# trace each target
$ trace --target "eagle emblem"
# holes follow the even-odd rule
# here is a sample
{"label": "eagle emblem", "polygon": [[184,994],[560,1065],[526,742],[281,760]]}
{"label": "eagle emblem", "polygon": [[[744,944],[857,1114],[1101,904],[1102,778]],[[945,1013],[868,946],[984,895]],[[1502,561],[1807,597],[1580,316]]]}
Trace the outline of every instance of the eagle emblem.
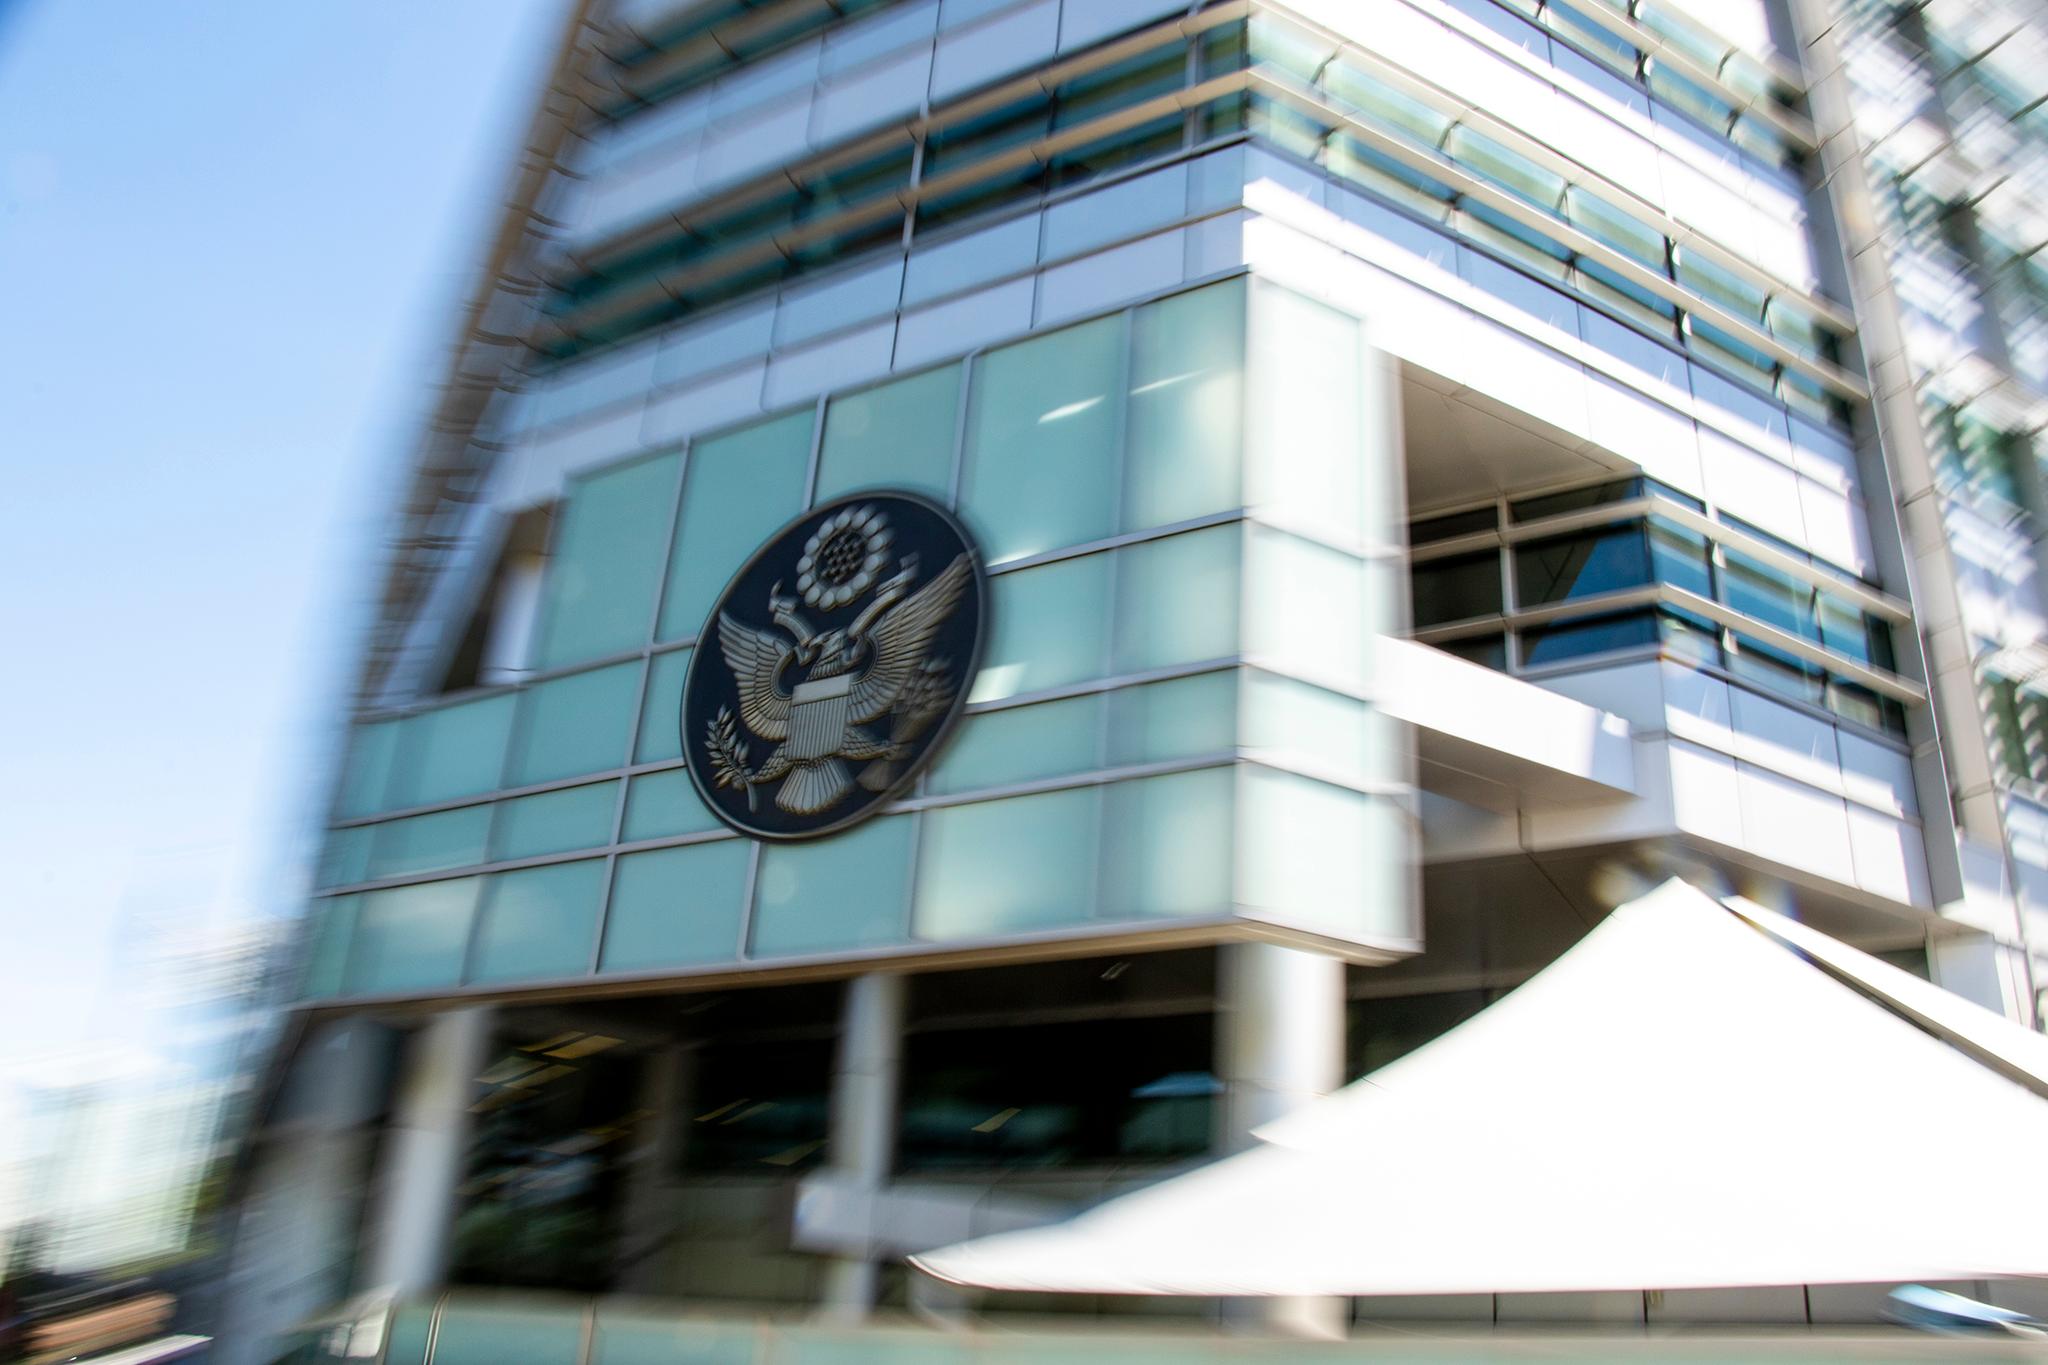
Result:
{"label": "eagle emblem", "polygon": [[[951,711],[960,685],[954,660],[935,648],[963,600],[977,586],[972,552],[962,547],[920,585],[921,554],[898,552],[897,535],[880,497],[846,503],[817,522],[794,565],[794,593],[777,577],[759,601],[766,620],[742,618],[743,603],[721,602],[709,631],[731,680],[731,704],[721,702],[703,724],[701,739],[712,785],[743,794],[750,815],[764,798],[790,817],[816,817],[836,811],[856,790],[884,794],[899,784],[918,740]],[[758,767],[748,763],[756,742],[768,747]],[[699,640],[699,654],[707,654],[711,640]]]}

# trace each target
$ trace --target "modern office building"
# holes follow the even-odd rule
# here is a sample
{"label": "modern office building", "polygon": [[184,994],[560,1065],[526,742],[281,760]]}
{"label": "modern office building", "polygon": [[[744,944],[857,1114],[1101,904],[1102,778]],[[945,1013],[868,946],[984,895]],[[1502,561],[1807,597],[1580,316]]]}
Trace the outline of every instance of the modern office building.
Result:
{"label": "modern office building", "polygon": [[[243,1159],[236,1331],[245,1344],[371,1288],[397,1291],[390,1361],[523,1320],[531,1347],[581,1318],[494,1319],[445,1285],[644,1297],[697,1311],[825,1308],[848,1320],[911,1296],[903,1254],[1043,1218],[1241,1145],[1253,1126],[1442,1034],[1544,967],[1618,903],[1667,874],[1745,894],[2031,1024],[2048,852],[2048,664],[2035,529],[2047,511],[2031,445],[2047,390],[2043,29],[2017,5],[1848,0],[595,0],[572,16],[390,539],[272,1098]],[[1353,1305],[1357,1319],[1844,1321],[1872,1317],[1884,1287],[1763,1285],[1719,1294],[1503,1295]],[[1202,1319],[1212,1302],[984,1303]]]}

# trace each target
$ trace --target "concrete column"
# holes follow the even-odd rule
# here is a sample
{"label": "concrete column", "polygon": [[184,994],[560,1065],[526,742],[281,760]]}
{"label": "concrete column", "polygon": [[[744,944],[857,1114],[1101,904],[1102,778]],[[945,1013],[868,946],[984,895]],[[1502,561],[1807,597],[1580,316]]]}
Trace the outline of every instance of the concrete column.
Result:
{"label": "concrete column", "polygon": [[[1216,1051],[1224,1090],[1217,1135],[1218,1152],[1229,1154],[1254,1145],[1253,1130],[1335,1090],[1343,1081],[1345,973],[1340,959],[1265,943],[1230,944],[1221,949]],[[1228,1319],[1267,1331],[1321,1338],[1342,1338],[1348,1326],[1348,1302],[1342,1298],[1274,1297],[1226,1305]]]}
{"label": "concrete column", "polygon": [[481,1005],[434,1015],[409,1041],[396,1082],[392,1115],[379,1163],[366,1286],[412,1296],[438,1286],[445,1276],[459,1186],[465,1173],[477,1077],[488,1061],[493,1013]]}
{"label": "concrete column", "polygon": [[[877,1192],[887,1184],[893,1163],[907,982],[902,975],[873,972],[847,982],[831,1092],[828,1148],[829,1166],[835,1177]],[[852,1319],[864,1316],[875,1302],[880,1268],[872,1254],[848,1255],[832,1259],[825,1286],[825,1303],[834,1316]]]}

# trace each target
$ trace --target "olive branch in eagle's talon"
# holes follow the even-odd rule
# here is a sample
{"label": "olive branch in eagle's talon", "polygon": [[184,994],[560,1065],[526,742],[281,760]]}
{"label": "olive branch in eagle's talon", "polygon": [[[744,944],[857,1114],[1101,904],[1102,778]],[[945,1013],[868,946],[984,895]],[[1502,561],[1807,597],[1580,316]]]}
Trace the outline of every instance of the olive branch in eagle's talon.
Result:
{"label": "olive branch in eagle's talon", "polygon": [[716,784],[721,787],[737,787],[745,793],[750,813],[757,807],[752,774],[746,769],[747,749],[738,739],[735,718],[729,708],[721,706],[715,717],[707,726],[706,744],[713,762]]}

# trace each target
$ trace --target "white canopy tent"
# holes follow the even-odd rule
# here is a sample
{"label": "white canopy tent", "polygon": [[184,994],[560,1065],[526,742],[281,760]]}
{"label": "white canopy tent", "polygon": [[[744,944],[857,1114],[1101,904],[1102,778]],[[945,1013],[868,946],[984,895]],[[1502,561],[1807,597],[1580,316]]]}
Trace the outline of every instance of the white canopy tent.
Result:
{"label": "white canopy tent", "polygon": [[[1219,1296],[1428,1294],[1681,1288],[2017,1277],[2048,1274],[2048,1184],[1999,1177],[1987,1166],[2048,1151],[2048,1079],[2038,1068],[2041,1039],[1954,996],[1904,1010],[1918,1025],[1873,1000],[1911,978],[1844,945],[1745,904],[1734,911],[1676,880],[1619,909],[1554,964],[1464,1025],[1327,1099],[1260,1129],[1261,1146],[1109,1202],[1060,1224],[977,1239],[913,1258],[923,1271],[961,1285],[1028,1291]],[[1833,966],[1825,972],[1788,946],[1805,935],[1826,945]],[[1969,1055],[1940,1036],[1970,1033]]]}

